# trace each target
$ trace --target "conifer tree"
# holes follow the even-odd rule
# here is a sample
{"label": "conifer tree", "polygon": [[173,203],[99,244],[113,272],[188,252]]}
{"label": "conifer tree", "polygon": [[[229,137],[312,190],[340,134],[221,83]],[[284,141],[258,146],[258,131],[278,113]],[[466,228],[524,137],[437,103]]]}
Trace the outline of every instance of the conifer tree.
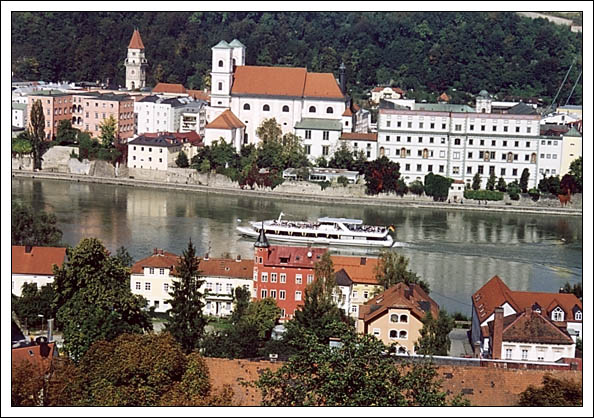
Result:
{"label": "conifer tree", "polygon": [[520,182],[520,186],[522,193],[527,193],[528,189],[528,182],[530,174],[529,169],[525,168],[522,173],[521,175]]}
{"label": "conifer tree", "polygon": [[481,177],[479,173],[477,172],[473,178],[472,187],[473,190],[479,190],[481,185]]}
{"label": "conifer tree", "polygon": [[173,289],[170,294],[173,298],[167,301],[171,306],[169,313],[169,321],[166,328],[181,345],[183,349],[186,353],[190,353],[199,347],[200,341],[203,335],[206,322],[202,312],[203,304],[203,296],[199,289],[203,281],[199,277],[199,263],[195,253],[195,249],[190,238],[187,248],[180,259],[177,268],[178,272],[178,276],[173,285]]}
{"label": "conifer tree", "polygon": [[29,137],[32,147],[34,169],[41,169],[41,155],[43,151],[43,142],[45,139],[45,118],[43,112],[42,102],[38,100],[34,102],[31,110],[30,117]]}

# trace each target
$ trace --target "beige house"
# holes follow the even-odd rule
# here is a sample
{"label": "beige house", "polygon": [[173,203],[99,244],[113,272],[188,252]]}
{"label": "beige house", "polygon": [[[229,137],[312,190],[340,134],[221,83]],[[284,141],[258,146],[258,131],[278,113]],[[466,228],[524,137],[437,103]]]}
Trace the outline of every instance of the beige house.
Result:
{"label": "beige house", "polygon": [[562,177],[569,172],[569,168],[572,162],[582,156],[582,136],[575,127],[572,127],[567,133],[563,135],[562,148],[561,162],[561,166],[559,175]]}
{"label": "beige house", "polygon": [[439,307],[420,286],[413,284],[409,285],[399,283],[360,306],[357,324],[357,332],[364,334],[369,334],[373,335],[387,345],[398,344],[398,353],[404,354],[408,353],[413,354],[415,344],[420,336],[420,331],[423,327],[422,320],[426,313],[431,312],[435,319],[439,313]]}
{"label": "beige house", "polygon": [[375,295],[383,290],[383,286],[378,283],[376,279],[376,271],[379,259],[375,257],[363,257],[341,256],[333,255],[332,258],[335,272],[340,273],[343,277],[348,279],[343,286],[339,285],[339,288],[344,297],[343,309],[347,310],[350,317],[357,318],[359,314],[359,308]]}

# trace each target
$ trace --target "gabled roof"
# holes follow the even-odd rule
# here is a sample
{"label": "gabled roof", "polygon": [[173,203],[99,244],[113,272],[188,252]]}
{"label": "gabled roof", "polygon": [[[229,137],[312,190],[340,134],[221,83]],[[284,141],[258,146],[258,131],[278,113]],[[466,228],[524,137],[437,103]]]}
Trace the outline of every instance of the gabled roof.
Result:
{"label": "gabled roof", "polygon": [[582,135],[575,127],[575,125],[571,125],[571,129],[563,135],[565,136],[563,137],[582,137]]}
{"label": "gabled roof", "polygon": [[437,318],[439,311],[439,306],[424,292],[420,286],[414,284],[408,285],[404,283],[398,283],[370,300],[360,307],[359,312],[359,318],[367,322],[379,317],[387,313],[392,308],[408,309],[417,319],[422,320],[426,313],[430,310],[434,318]]}
{"label": "gabled roof", "polygon": [[178,266],[179,260],[179,256],[173,253],[168,252],[160,250],[157,250],[150,256],[140,260],[133,265],[131,269],[131,274],[143,274],[143,270],[145,267],[154,268],[166,268],[170,269],[172,275],[177,275],[176,267]]}
{"label": "gabled roof", "polygon": [[373,133],[353,133],[343,132],[340,137],[339,139],[344,140],[349,140],[370,141],[377,142],[377,132]]}
{"label": "gabled roof", "polygon": [[186,92],[188,94],[192,97],[197,100],[202,100],[208,102],[210,101],[210,92],[208,91],[189,89],[187,89]]}
{"label": "gabled roof", "polygon": [[[265,266],[287,267],[291,267],[313,269],[315,264],[320,261],[321,256],[328,250],[324,248],[304,247],[282,246],[273,245],[268,248],[268,259],[264,263]],[[307,254],[311,254],[310,258]],[[282,258],[284,262],[280,262]]]}
{"label": "gabled roof", "polygon": [[[506,316],[503,320],[503,325],[502,342],[509,342],[551,344],[559,344],[570,345],[574,344],[573,339],[545,316],[534,311],[528,307],[525,311],[515,315]],[[488,335],[493,335],[494,320],[484,327],[488,329]]]}
{"label": "gabled roof", "polygon": [[200,274],[201,276],[222,277],[226,277],[246,279],[253,279],[253,260],[250,259],[237,261],[237,260],[222,258],[214,259],[210,258],[208,259],[200,259],[199,266]]}
{"label": "gabled roof", "polygon": [[344,269],[340,269],[339,271],[335,272],[335,280],[337,285],[340,286],[345,286],[350,287],[353,283],[352,281]]}
{"label": "gabled roof", "polygon": [[376,267],[380,259],[373,257],[338,256],[336,255],[331,256],[335,271],[338,271],[342,269],[346,272],[353,283],[362,284],[378,285],[376,278]]}
{"label": "gabled roof", "polygon": [[401,94],[399,95],[404,95],[404,91],[398,87],[385,87],[377,86],[371,91],[376,92],[380,92],[386,90],[384,89],[389,89],[396,93]]}
{"label": "gabled roof", "polygon": [[27,247],[23,246],[12,246],[12,274],[53,275],[52,265],[56,265],[61,267],[66,257],[66,248],[58,247],[31,247],[29,252],[26,251]]}
{"label": "gabled roof", "polygon": [[152,93],[170,93],[183,94],[187,93],[185,88],[182,84],[166,83],[159,82],[152,90]]}
{"label": "gabled roof", "polygon": [[131,49],[144,49],[144,46],[139,32],[138,29],[135,29],[131,38],[128,48]]}
{"label": "gabled roof", "polygon": [[538,114],[535,109],[531,106],[521,102],[516,105],[510,108],[507,112],[508,114],[527,115],[534,115]]}
{"label": "gabled roof", "polygon": [[194,145],[202,145],[202,139],[200,135],[195,131],[190,131],[188,132],[173,132],[151,133],[146,133],[142,134],[143,137],[148,138],[157,138],[160,136],[165,136],[168,138],[174,137],[176,139],[181,143],[190,143]]}
{"label": "gabled roof", "polygon": [[233,112],[227,109],[211,122],[206,125],[205,129],[232,129],[245,128],[245,124],[234,115]]}
{"label": "gabled roof", "polygon": [[311,98],[325,98],[344,99],[344,96],[333,74],[329,73],[307,73],[307,74],[303,96]]}

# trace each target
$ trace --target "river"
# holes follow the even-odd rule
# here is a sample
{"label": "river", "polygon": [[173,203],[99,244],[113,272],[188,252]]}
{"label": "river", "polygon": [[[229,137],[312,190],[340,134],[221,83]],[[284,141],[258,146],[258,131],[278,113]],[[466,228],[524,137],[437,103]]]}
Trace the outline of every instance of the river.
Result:
{"label": "river", "polygon": [[191,237],[199,255],[253,257],[253,242],[240,238],[235,230],[237,224],[249,221],[277,218],[281,211],[291,220],[314,219],[323,216],[358,218],[368,225],[396,225],[398,247],[393,250],[410,258],[409,268],[430,284],[432,298],[450,312],[461,312],[469,316],[471,312],[471,295],[494,275],[498,275],[513,290],[556,292],[566,282],[577,283],[582,281],[583,257],[583,218],[533,214],[479,212],[402,207],[360,207],[292,202],[241,196],[226,196],[203,193],[50,180],[12,178],[12,199],[56,214],[58,226],[63,232],[63,243],[75,246],[83,237],[98,237],[111,252],[124,245],[135,260],[148,256],[158,247],[181,255]]}

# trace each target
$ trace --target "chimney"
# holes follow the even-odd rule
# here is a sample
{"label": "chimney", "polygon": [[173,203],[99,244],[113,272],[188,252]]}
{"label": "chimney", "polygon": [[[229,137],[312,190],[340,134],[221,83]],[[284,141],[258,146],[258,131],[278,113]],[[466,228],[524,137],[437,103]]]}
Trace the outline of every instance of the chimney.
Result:
{"label": "chimney", "polygon": [[504,310],[502,307],[495,308],[493,327],[493,332],[491,344],[492,359],[501,359],[502,349],[503,320],[503,316]]}
{"label": "chimney", "polygon": [[53,339],[53,333],[54,319],[48,319],[48,327],[47,338],[48,342],[51,342]]}
{"label": "chimney", "polygon": [[241,260],[241,255],[237,255],[236,260],[238,262],[242,261]]}
{"label": "chimney", "polygon": [[26,245],[25,248],[25,253],[30,254],[32,251],[32,246],[30,245]]}
{"label": "chimney", "polygon": [[153,255],[156,255],[157,253],[157,248],[154,248],[153,251]]}
{"label": "chimney", "polygon": [[209,253],[205,253],[204,258],[202,259],[206,260],[209,260]]}
{"label": "chimney", "polygon": [[36,338],[36,342],[40,347],[40,355],[46,359],[49,355],[50,350],[49,347],[47,338],[43,336],[41,336]]}

